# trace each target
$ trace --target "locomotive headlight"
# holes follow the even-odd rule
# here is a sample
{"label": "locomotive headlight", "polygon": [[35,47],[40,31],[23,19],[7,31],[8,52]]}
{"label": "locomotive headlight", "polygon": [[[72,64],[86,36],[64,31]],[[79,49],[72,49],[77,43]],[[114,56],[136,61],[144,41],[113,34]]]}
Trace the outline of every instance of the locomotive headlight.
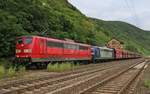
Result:
{"label": "locomotive headlight", "polygon": [[21,51],[22,50],[16,49],[16,53],[20,53]]}
{"label": "locomotive headlight", "polygon": [[30,49],[24,49],[24,53],[31,53],[33,51]]}

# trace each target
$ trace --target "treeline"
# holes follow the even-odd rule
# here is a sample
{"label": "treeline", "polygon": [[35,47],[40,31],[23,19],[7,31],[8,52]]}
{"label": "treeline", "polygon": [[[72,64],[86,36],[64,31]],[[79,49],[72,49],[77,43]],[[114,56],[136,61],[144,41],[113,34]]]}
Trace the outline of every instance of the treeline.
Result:
{"label": "treeline", "polygon": [[[147,35],[150,35],[150,33],[146,34],[141,30],[135,27],[131,26],[127,28],[123,26],[127,24],[119,25],[121,24],[116,24],[116,22],[106,22],[98,20],[94,20],[90,18],[88,18],[79,11],[76,8],[69,4],[67,0],[0,0],[0,57],[13,57],[15,53],[15,39],[17,36],[28,35],[37,35],[51,37],[63,39],[64,38],[69,38],[74,40],[78,42],[86,43],[94,45],[97,45],[104,46],[107,41],[114,37],[122,40],[123,42],[128,43],[128,41],[130,41],[131,45],[127,45],[127,48],[130,48],[131,51],[134,46],[134,50],[143,53],[148,52],[149,48],[147,48],[149,44],[145,44],[148,42],[143,41],[143,39],[147,39]],[[136,39],[134,38],[129,38],[132,36],[124,36],[122,35],[127,33],[127,34],[131,33],[135,33],[134,36],[139,36],[140,33],[144,36],[142,38],[140,37]],[[142,45],[138,46],[141,42]],[[130,40],[124,40],[126,39],[126,38]],[[124,31],[128,31],[129,32],[124,32]],[[123,37],[124,39],[121,38]]]}

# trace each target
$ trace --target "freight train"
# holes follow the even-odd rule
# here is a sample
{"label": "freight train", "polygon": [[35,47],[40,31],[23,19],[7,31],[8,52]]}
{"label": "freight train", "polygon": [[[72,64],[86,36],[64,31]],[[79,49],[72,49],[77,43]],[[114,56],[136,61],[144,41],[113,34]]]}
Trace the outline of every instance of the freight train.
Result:
{"label": "freight train", "polygon": [[57,39],[44,37],[38,36],[23,36],[21,37],[17,37],[16,40],[16,57],[15,61],[20,64],[24,64],[31,65],[33,64],[37,66],[41,65],[46,65],[51,62],[74,61],[83,62],[81,61],[91,62],[95,62],[103,60],[109,60],[120,59],[139,58],[140,56],[139,54],[123,50],[111,48],[94,46],[86,44],[81,43],[77,43],[72,41],[61,40]]}

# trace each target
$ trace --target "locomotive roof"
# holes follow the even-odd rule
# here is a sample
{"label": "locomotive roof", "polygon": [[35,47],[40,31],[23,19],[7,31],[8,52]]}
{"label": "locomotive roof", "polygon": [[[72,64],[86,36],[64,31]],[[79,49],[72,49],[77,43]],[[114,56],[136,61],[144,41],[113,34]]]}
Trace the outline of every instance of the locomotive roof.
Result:
{"label": "locomotive roof", "polygon": [[[80,43],[68,41],[54,38],[45,37],[41,36],[30,35],[28,36],[20,36],[23,37],[35,37],[44,39],[53,41],[57,42],[61,42],[73,44],[76,44],[84,46],[91,46],[91,45]],[[20,38],[19,36],[18,38]]]}
{"label": "locomotive roof", "polygon": [[102,49],[109,50],[114,50],[112,48],[102,47],[97,46],[93,46],[93,47]]}

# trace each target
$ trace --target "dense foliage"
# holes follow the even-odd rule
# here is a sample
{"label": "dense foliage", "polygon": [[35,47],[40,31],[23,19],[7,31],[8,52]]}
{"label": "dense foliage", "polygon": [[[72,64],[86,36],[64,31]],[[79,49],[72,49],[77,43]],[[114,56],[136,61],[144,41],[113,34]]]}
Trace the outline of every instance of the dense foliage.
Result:
{"label": "dense foliage", "polygon": [[74,40],[78,42],[88,43],[89,44],[96,45],[100,45],[104,46],[106,42],[110,40],[113,37],[117,38],[124,42],[127,49],[135,51],[138,51],[144,54],[149,54],[150,48],[149,49],[150,43],[147,41],[150,41],[150,37],[149,39],[150,33],[148,32],[144,32],[144,31],[133,26],[125,23],[119,22],[107,22],[99,20],[88,18],[79,11],[65,0],[0,0],[0,57],[9,57],[14,56],[15,50],[15,37],[17,36],[28,35],[36,35],[52,37],[63,39],[64,38],[69,38]]}

